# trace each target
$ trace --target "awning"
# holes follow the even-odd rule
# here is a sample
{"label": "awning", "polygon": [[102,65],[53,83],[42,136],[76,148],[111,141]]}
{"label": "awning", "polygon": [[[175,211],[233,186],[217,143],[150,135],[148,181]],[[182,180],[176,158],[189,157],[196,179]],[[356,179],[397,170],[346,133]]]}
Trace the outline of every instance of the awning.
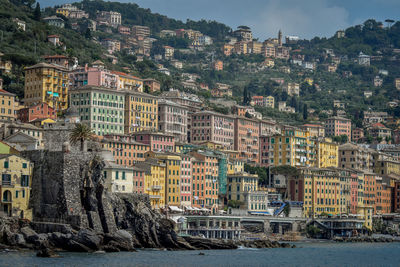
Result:
{"label": "awning", "polygon": [[209,212],[210,210],[205,208],[201,208],[201,211],[205,211]]}
{"label": "awning", "polygon": [[189,206],[188,206],[183,207],[187,210],[192,211],[190,210],[195,210],[193,208]]}
{"label": "awning", "polygon": [[169,206],[169,209],[174,212],[183,212],[183,210],[176,206]]}

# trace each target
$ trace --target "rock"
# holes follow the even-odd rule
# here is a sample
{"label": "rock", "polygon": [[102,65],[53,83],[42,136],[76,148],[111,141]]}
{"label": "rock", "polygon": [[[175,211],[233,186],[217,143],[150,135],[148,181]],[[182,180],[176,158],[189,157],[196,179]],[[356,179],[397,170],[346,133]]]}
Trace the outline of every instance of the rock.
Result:
{"label": "rock", "polygon": [[81,229],[78,233],[73,239],[77,242],[93,250],[98,250],[102,241],[102,240],[97,234],[92,231],[88,229]]}
{"label": "rock", "polygon": [[58,255],[48,248],[44,248],[44,249],[39,250],[36,255],[38,257],[54,258],[61,257]]}
{"label": "rock", "polygon": [[103,250],[107,252],[120,252],[120,250],[118,248],[111,245],[106,245],[102,247]]}
{"label": "rock", "polygon": [[37,233],[29,227],[24,227],[20,229],[21,234],[23,235],[27,242],[32,243],[39,238]]}
{"label": "rock", "polygon": [[26,246],[26,242],[23,235],[21,234],[13,234],[9,240],[7,241],[9,241],[11,245],[18,246]]}
{"label": "rock", "polygon": [[205,255],[205,253],[201,252],[197,255]]}
{"label": "rock", "polygon": [[92,250],[88,247],[71,239],[65,244],[64,248],[69,251],[74,252],[91,252]]}
{"label": "rock", "polygon": [[65,234],[58,232],[54,232],[49,235],[49,240],[51,244],[55,247],[61,248],[65,248],[66,245],[71,238],[72,240],[72,235],[70,234]]}

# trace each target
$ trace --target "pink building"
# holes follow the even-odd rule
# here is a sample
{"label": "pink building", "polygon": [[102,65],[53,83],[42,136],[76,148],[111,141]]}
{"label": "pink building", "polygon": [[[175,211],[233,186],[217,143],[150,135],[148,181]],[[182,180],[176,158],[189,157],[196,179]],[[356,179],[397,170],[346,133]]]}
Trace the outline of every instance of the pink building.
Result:
{"label": "pink building", "polygon": [[158,121],[159,131],[174,136],[176,141],[186,143],[188,140],[188,109],[186,107],[168,100],[160,99],[158,103]]}
{"label": "pink building", "polygon": [[358,177],[357,173],[353,172],[355,173],[351,173],[350,190],[350,213],[353,214],[357,214],[358,198]]}
{"label": "pink building", "polygon": [[180,192],[181,196],[181,206],[191,206],[192,204],[192,162],[193,158],[189,155],[182,155],[181,158],[181,188]]}
{"label": "pink building", "polygon": [[145,186],[145,170],[138,167],[133,167],[133,189],[134,193],[143,194],[145,193],[144,184]]}
{"label": "pink building", "polygon": [[346,118],[335,116],[327,119],[325,124],[326,132],[326,136],[336,136],[347,135],[348,137],[348,141],[351,141],[351,120]]}
{"label": "pink building", "polygon": [[113,89],[118,89],[119,77],[117,74],[113,74],[111,71],[98,67],[89,67],[85,66],[85,67],[77,69],[70,74],[70,79],[74,88],[83,86],[87,85],[94,86],[100,86]]}
{"label": "pink building", "polygon": [[270,166],[269,165],[269,151],[270,137],[268,136],[260,136],[260,149],[259,151],[260,159],[259,161],[261,166],[266,167]]}
{"label": "pink building", "polygon": [[234,118],[230,116],[210,111],[201,111],[193,114],[191,124],[191,134],[190,139],[191,143],[197,144],[207,142],[207,141],[216,143],[222,145],[225,149],[230,150],[234,150]]}
{"label": "pink building", "polygon": [[145,144],[150,145],[150,150],[154,152],[166,151],[173,152],[175,147],[175,141],[174,136],[158,132],[144,131],[140,131],[142,132],[138,132],[132,133],[132,134],[137,142]]}
{"label": "pink building", "polygon": [[264,99],[264,97],[262,96],[252,96],[252,102],[253,102],[255,106],[265,106]]}
{"label": "pink building", "polygon": [[364,136],[364,129],[360,128],[356,128],[352,130],[352,139],[354,142],[358,142],[358,140],[363,138]]}

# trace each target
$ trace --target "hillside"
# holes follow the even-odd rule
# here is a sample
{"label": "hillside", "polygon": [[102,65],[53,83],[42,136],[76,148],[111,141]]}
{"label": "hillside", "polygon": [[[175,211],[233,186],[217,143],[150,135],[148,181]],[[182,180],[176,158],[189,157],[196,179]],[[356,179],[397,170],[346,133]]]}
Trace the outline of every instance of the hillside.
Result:
{"label": "hillside", "polygon": [[[102,27],[92,32],[88,28],[89,19],[69,19],[57,14],[65,20],[65,28],[59,28],[47,25],[39,18],[35,17],[35,1],[0,0],[0,52],[5,54],[4,58],[12,61],[13,67],[11,74],[2,75],[5,89],[16,94],[22,99],[24,81],[23,68],[41,61],[44,55],[61,54],[78,58],[80,66],[101,59],[110,70],[126,71],[141,78],[154,78],[160,81],[162,90],[175,88],[191,92],[205,97],[207,103],[212,100],[211,91],[219,82],[229,85],[233,93],[231,97],[224,96],[226,100],[234,100],[239,103],[249,104],[250,97],[258,95],[275,97],[275,108],[256,107],[257,111],[268,117],[294,124],[306,121],[318,121],[337,113],[352,119],[356,125],[360,125],[362,111],[386,111],[390,114],[400,114],[400,107],[388,107],[388,102],[400,102],[399,90],[395,88],[395,79],[400,77],[400,21],[388,27],[374,20],[368,20],[361,25],[357,25],[344,30],[343,37],[320,38],[316,37],[311,40],[304,40],[282,45],[291,54],[286,58],[272,58],[273,66],[264,66],[266,57],[259,53],[233,53],[229,56],[224,55],[222,47],[234,35],[231,28],[215,21],[189,21],[184,22],[153,13],[148,9],[144,9],[133,3],[122,3],[85,0],[72,4],[88,13],[90,20],[95,20],[99,11],[113,11],[120,12],[123,26],[144,25],[151,29],[152,48],[148,55],[143,56],[135,50],[137,45],[129,45],[127,36],[119,33],[118,29]],[[212,38],[213,43],[199,47],[192,46],[192,40],[185,37],[159,37],[160,30],[184,29],[196,30]],[[108,38],[120,42],[124,48],[111,54],[119,61],[113,64],[108,51],[100,43]],[[195,90],[183,85],[188,74],[194,74],[197,78],[193,82],[199,87],[201,83],[210,90],[199,89]],[[299,84],[299,96],[290,96],[283,90],[283,86],[289,83]],[[276,104],[283,100],[289,107],[293,107],[297,113],[279,112]],[[63,45],[56,47],[47,41],[47,35],[58,34]],[[173,59],[167,59],[163,57],[165,44],[175,48]],[[360,51],[370,57],[370,65],[360,65],[357,61]],[[19,30],[13,21],[15,17],[27,23],[26,31]],[[56,7],[43,9],[41,17],[56,15]],[[212,66],[215,60],[222,60],[224,69],[214,70]],[[217,111],[229,113],[229,108],[209,104]],[[340,109],[334,108],[333,100],[342,102],[345,107]],[[313,69],[304,68],[298,61],[313,64]],[[163,67],[167,68],[171,75],[163,74],[158,70]],[[382,85],[374,85],[375,76],[382,80]],[[173,60],[183,63],[181,69],[175,66]],[[336,66],[333,72],[326,68],[331,65]],[[279,84],[275,80],[282,80],[284,84]]]}

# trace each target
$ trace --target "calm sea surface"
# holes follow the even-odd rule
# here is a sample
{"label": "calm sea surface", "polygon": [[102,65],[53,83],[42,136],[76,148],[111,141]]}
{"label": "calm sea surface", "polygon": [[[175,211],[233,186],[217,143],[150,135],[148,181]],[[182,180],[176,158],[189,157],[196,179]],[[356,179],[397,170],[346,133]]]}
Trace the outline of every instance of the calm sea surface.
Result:
{"label": "calm sea surface", "polygon": [[[123,252],[119,253],[101,254],[62,253],[63,258],[47,259],[37,258],[33,252],[0,252],[0,266],[98,266],[166,266],[170,267],[175,266],[400,266],[400,243],[363,243],[341,244],[335,243],[324,242],[320,243],[297,243],[297,248],[291,249],[250,249],[228,250],[196,251],[142,251],[129,253]],[[201,251],[206,255],[198,255]]]}

